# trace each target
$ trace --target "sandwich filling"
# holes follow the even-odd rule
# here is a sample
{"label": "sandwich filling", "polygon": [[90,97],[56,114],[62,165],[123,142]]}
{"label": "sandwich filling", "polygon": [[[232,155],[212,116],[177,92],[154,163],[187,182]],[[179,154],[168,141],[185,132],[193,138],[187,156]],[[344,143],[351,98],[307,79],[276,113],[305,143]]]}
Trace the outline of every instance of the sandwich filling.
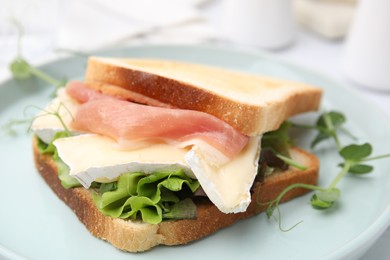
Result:
{"label": "sandwich filling", "polygon": [[[33,123],[32,128],[43,143],[50,144],[56,134],[64,130],[64,125],[73,135],[69,137],[56,139],[53,143],[59,160],[68,167],[68,176],[87,188],[93,188],[97,184],[117,182],[127,174],[140,173],[153,176],[156,172],[180,172],[199,183],[210,200],[224,213],[244,212],[251,201],[250,190],[257,173],[260,144],[260,137],[247,137],[217,118],[202,112],[152,107],[133,103],[106,96],[77,82],[73,82],[59,92],[57,97]],[[55,111],[61,120],[55,117],[46,111]],[[130,204],[122,207],[129,208],[136,207]]]}
{"label": "sandwich filling", "polygon": [[[189,219],[196,218],[197,212],[196,206],[192,200],[194,192],[198,190],[200,185],[198,181],[189,177],[181,169],[168,171],[157,171],[150,174],[146,174],[142,172],[129,172],[124,174],[117,178],[117,180],[105,183],[99,182],[93,182],[89,188],[97,207],[103,214],[114,218],[131,219],[137,221],[141,220],[146,223],[153,224],[157,224],[164,220],[181,219]],[[53,143],[47,144],[38,138],[37,143],[38,149],[41,154],[46,154],[51,155],[57,166],[57,173],[63,187],[67,189],[75,188],[82,186],[79,182],[68,173],[70,173],[69,166],[62,161],[56,148]],[[63,131],[56,133],[54,140],[62,140],[70,138],[69,132]]]}
{"label": "sandwich filling", "polygon": [[72,82],[67,87],[67,93],[81,104],[72,122],[72,127],[80,131],[99,134],[109,137],[117,141],[119,145],[125,149],[135,149],[148,146],[155,143],[167,143],[182,148],[196,145],[217,165],[225,163],[238,155],[248,142],[249,137],[240,133],[228,124],[217,118],[206,113],[190,110],[163,108],[143,105],[121,100],[100,93],[78,82]]}

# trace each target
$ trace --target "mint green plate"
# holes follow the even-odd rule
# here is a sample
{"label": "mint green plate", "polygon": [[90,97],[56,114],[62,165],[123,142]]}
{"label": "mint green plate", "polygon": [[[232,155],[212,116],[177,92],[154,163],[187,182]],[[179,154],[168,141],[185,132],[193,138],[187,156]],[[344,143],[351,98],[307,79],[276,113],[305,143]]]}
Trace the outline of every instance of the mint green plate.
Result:
{"label": "mint green plate", "polygon": [[[0,258],[31,259],[207,259],[331,259],[358,258],[373,244],[375,240],[390,224],[390,159],[373,162],[376,170],[372,174],[360,177],[348,176],[338,185],[342,192],[341,200],[334,209],[327,211],[314,211],[309,204],[310,194],[296,199],[282,206],[283,224],[286,228],[300,221],[303,222],[290,232],[281,232],[274,220],[268,220],[264,214],[240,222],[199,241],[184,246],[168,247],[161,246],[142,254],[125,253],[92,236],[78,220],[71,210],[58,199],[35,170],[31,152],[31,135],[24,133],[26,126],[22,126],[17,137],[1,135],[0,157],[2,167],[0,173],[1,180],[0,195],[1,208],[0,221]],[[375,154],[382,154],[390,151],[390,127],[389,120],[371,104],[348,88],[322,75],[258,52],[248,52],[205,46],[146,46],[106,51],[98,54],[109,56],[167,58],[208,64],[306,82],[322,87],[325,93],[322,109],[333,109],[342,111],[348,118],[347,126],[362,143],[367,141],[373,144]],[[26,82],[17,82],[10,79],[0,84],[0,126],[12,119],[22,119],[24,111],[31,114],[37,112],[31,108],[26,109],[29,105],[44,106],[49,100],[53,89],[39,80],[30,80]],[[75,57],[56,61],[43,66],[44,70],[56,77],[66,77],[70,79],[82,79],[86,63],[85,57]],[[338,171],[339,158],[331,148],[332,143],[326,143],[313,150],[321,159],[320,184],[327,185]],[[298,135],[302,145],[307,147],[314,134],[302,131]],[[303,122],[312,123],[317,115],[312,113],[295,119]],[[353,141],[345,137],[342,141],[346,144]]]}

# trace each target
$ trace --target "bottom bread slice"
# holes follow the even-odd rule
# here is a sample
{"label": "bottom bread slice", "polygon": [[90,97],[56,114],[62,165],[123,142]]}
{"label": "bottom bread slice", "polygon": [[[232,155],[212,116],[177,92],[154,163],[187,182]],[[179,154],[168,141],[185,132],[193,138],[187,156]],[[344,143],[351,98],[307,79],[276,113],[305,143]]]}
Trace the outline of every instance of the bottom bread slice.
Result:
{"label": "bottom bread slice", "polygon": [[[194,199],[197,206],[197,219],[164,221],[156,225],[135,221],[119,219],[103,215],[96,206],[90,190],[81,187],[66,189],[62,186],[57,174],[57,167],[51,155],[42,154],[38,151],[36,138],[34,138],[33,147],[36,168],[47,183],[57,195],[61,199],[69,206],[93,236],[107,241],[117,248],[126,251],[135,252],[146,251],[157,245],[179,245],[198,240],[238,221],[255,215],[263,211],[267,207],[258,203],[266,203],[277,197],[283,189],[294,183],[316,184],[318,177],[319,162],[316,156],[296,147],[292,148],[291,152],[292,158],[308,167],[304,171],[293,168],[283,172],[278,172],[270,175],[262,182],[256,182],[253,187],[252,201],[246,212],[226,214],[219,211],[207,198],[201,197]],[[298,188],[289,191],[281,201],[286,201],[309,192],[305,189]]]}

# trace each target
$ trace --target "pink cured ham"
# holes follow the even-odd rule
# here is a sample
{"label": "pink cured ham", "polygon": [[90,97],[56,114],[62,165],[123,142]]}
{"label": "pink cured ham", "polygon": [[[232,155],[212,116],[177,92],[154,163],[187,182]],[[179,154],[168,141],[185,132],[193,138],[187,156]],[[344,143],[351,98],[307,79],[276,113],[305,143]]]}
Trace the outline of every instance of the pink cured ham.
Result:
{"label": "pink cured ham", "polygon": [[72,98],[76,100],[80,103],[85,103],[92,100],[105,99],[114,99],[116,98],[106,95],[105,95],[95,90],[88,88],[84,83],[77,81],[72,81],[67,84],[66,89],[67,94],[69,94]]}
{"label": "pink cured ham", "polygon": [[77,82],[70,82],[67,87],[67,93],[73,98],[82,104],[75,115],[72,127],[78,130],[100,134],[108,136],[116,140],[122,145],[132,148],[139,148],[140,146],[154,142],[162,142],[178,144],[192,145],[196,143],[196,140],[200,140],[210,145],[219,151],[228,158],[232,158],[240,153],[247,143],[250,137],[245,136],[223,121],[209,114],[197,111],[156,107],[138,104],[113,98],[100,93],[87,87],[83,83]]}

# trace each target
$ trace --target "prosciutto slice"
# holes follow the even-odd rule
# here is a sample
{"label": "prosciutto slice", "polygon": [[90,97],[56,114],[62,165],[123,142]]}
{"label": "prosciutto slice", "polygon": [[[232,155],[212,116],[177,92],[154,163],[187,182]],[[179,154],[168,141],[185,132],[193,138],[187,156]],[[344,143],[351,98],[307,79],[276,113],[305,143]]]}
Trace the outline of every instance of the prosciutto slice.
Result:
{"label": "prosciutto slice", "polygon": [[105,135],[114,139],[123,147],[132,149],[137,148],[157,142],[171,143],[180,147],[184,147],[196,145],[210,151],[210,149],[216,149],[222,156],[218,155],[212,155],[218,157],[221,162],[224,155],[228,160],[239,154],[248,142],[249,137],[245,136],[223,121],[209,114],[191,110],[165,108],[143,105],[122,100],[107,96],[89,88],[80,82],[70,82],[67,87],[67,93],[81,104],[74,118],[72,126],[77,130]]}
{"label": "prosciutto slice", "polygon": [[67,94],[80,103],[85,103],[92,100],[107,99],[114,99],[116,98],[101,93],[93,89],[87,87],[84,83],[77,81],[72,81],[67,84],[66,89]]}

